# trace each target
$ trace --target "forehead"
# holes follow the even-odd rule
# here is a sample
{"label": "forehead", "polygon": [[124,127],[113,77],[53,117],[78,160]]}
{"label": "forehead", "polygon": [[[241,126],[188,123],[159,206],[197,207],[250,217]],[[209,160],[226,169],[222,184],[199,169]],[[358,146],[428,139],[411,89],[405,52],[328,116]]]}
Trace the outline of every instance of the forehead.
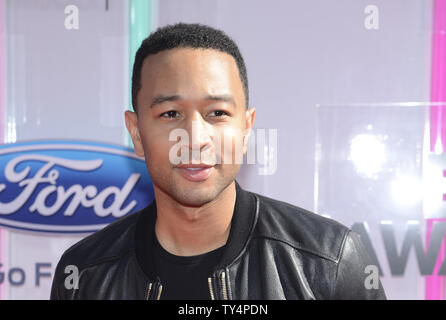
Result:
{"label": "forehead", "polygon": [[141,73],[141,90],[148,94],[152,93],[156,94],[163,90],[170,94],[180,94],[185,91],[209,94],[231,93],[234,95],[243,95],[242,84],[237,66],[234,58],[229,54],[212,49],[180,48],[165,50],[153,55],[149,55],[144,61]]}

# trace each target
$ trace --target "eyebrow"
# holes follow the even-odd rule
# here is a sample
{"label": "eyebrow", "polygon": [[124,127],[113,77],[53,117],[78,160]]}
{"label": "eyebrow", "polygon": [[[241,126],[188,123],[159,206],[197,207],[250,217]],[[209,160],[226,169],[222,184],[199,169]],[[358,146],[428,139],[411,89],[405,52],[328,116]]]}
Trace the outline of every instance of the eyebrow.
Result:
{"label": "eyebrow", "polygon": [[150,108],[158,104],[164,103],[163,102],[180,100],[181,98],[181,96],[177,95],[163,96],[165,95],[157,95],[156,97],[152,99],[152,104],[151,102]]}
{"label": "eyebrow", "polygon": [[[151,102],[150,108],[154,107],[155,105],[160,104],[166,102],[179,100],[183,99],[182,96],[178,95],[167,95],[169,96],[161,95],[157,95],[156,97],[152,99],[152,104]],[[209,95],[204,97],[204,100],[220,101],[227,102],[231,103],[235,108],[236,105],[234,99],[231,94],[223,94],[221,95]]]}

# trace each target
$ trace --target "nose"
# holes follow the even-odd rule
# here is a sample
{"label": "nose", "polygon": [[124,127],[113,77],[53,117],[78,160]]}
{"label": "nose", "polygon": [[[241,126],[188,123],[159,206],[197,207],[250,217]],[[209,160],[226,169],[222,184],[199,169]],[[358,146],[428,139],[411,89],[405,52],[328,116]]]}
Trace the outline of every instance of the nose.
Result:
{"label": "nose", "polygon": [[192,159],[200,159],[200,154],[210,150],[212,146],[213,138],[214,134],[212,125],[205,121],[199,112],[194,112],[193,116],[191,116],[187,126],[188,126],[187,130],[190,138],[189,147],[192,152]]}

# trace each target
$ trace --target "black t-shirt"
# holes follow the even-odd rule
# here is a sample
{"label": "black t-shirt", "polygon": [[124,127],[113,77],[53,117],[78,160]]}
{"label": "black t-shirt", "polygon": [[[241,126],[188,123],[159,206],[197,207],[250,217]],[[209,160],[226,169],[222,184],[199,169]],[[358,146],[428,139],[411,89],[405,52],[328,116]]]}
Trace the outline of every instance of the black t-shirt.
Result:
{"label": "black t-shirt", "polygon": [[192,256],[178,256],[170,253],[162,247],[155,236],[154,239],[154,256],[156,272],[160,279],[163,286],[160,300],[174,299],[179,300],[210,300],[210,295],[208,281],[208,276],[213,272],[215,267],[220,260],[225,247],[224,246],[203,254]]}

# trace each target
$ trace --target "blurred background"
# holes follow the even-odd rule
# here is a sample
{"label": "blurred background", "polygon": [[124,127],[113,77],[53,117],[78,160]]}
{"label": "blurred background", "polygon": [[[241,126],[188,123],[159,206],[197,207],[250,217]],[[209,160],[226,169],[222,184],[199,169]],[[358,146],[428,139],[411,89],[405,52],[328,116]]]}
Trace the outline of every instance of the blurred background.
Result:
{"label": "blurred background", "polygon": [[[101,217],[87,201],[87,190],[103,191],[103,208],[112,207],[121,194],[121,208],[143,207],[152,201],[153,195],[143,162],[132,155],[130,139],[124,124],[124,111],[131,108],[129,89],[134,55],[142,40],[159,27],[178,22],[202,23],[221,29],[236,41],[247,64],[251,107],[257,108],[253,147],[257,161],[242,166],[238,181],[245,189],[287,202],[339,221],[358,233],[380,271],[382,283],[389,299],[445,299],[446,161],[443,151],[446,139],[446,0],[279,0],[275,1],[251,0],[0,0],[0,215],[0,299],[48,299],[55,267],[64,250],[87,235],[126,213],[111,210]],[[58,210],[48,211],[63,195],[47,187],[60,186],[66,189],[78,185],[76,196],[84,197],[77,209],[68,214],[69,198]],[[139,178],[132,187],[140,192],[125,192],[124,185],[132,183],[131,175],[136,172]],[[50,161],[50,156],[78,161],[71,166]],[[86,162],[101,159],[102,166],[87,168]],[[31,179],[40,175],[42,180],[32,189]],[[122,163],[130,168],[111,175],[113,168],[122,168]],[[102,178],[90,181],[88,169]]]}

